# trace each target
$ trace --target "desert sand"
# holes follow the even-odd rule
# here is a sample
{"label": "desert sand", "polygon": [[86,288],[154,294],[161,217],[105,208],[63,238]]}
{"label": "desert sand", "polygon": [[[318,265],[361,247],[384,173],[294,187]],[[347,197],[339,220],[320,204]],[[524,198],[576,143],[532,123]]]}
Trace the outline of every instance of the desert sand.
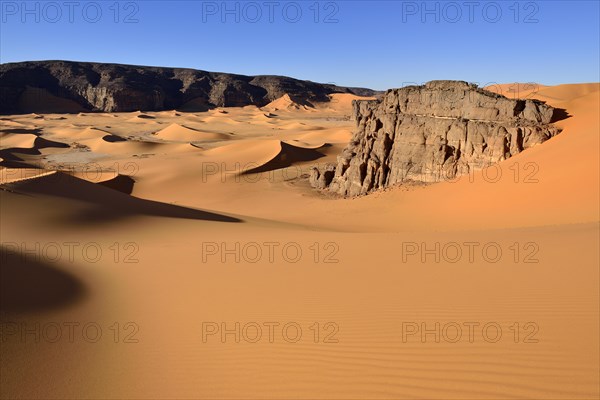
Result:
{"label": "desert sand", "polygon": [[[30,169],[1,169],[2,315],[0,394],[3,398],[173,398],[490,399],[511,398],[566,399],[599,398],[599,316],[600,84],[521,87],[518,95],[542,100],[566,110],[570,117],[556,123],[564,132],[549,141],[494,166],[450,182],[393,188],[355,199],[336,198],[310,188],[306,178],[312,165],[333,162],[352,137],[351,94],[332,95],[332,102],[307,106],[283,97],[262,108],[252,106],[196,112],[81,113],[2,116],[0,136],[0,158]],[[507,95],[512,84],[489,88]]]}

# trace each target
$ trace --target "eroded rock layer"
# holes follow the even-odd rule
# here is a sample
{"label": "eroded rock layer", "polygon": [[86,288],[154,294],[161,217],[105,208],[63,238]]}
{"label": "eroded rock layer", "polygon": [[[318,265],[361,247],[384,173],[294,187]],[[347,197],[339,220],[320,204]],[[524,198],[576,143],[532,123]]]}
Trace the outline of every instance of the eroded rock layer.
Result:
{"label": "eroded rock layer", "polygon": [[551,124],[556,112],[553,108],[538,100],[513,100],[479,88],[469,83],[456,81],[433,81],[421,86],[413,86],[387,91],[381,101],[355,101],[353,105],[356,130],[350,143],[338,158],[337,165],[330,165],[312,170],[310,179],[312,186],[348,196],[364,195],[373,190],[411,181],[430,183],[453,179],[474,169],[480,169],[509,158],[558,134],[560,130]]}
{"label": "eroded rock layer", "polygon": [[35,61],[0,64],[0,114],[11,114],[37,112],[50,113],[89,111],[120,112],[137,111],[156,111],[180,108],[194,110],[201,110],[212,107],[224,107],[253,105],[262,106],[286,94],[300,102],[328,102],[330,93],[351,93],[363,96],[372,96],[377,93],[369,89],[340,87],[330,84],[322,84],[280,76],[248,76],[179,68],[153,67],[115,64],[61,61]]}

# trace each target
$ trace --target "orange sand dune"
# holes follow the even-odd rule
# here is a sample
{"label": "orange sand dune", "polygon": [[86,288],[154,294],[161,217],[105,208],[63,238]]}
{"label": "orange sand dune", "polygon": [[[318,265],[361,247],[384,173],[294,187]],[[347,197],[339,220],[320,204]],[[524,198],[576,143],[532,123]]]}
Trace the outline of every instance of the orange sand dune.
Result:
{"label": "orange sand dune", "polygon": [[221,117],[219,117],[217,113],[216,115],[210,117],[206,117],[202,119],[202,122],[208,123],[212,123],[216,122],[221,123],[227,125],[237,125],[241,124],[241,122]]}
{"label": "orange sand dune", "polygon": [[[3,200],[9,202],[18,201],[19,195],[28,194],[44,197],[64,199],[70,204],[63,215],[68,215],[73,222],[77,222],[84,216],[89,223],[94,221],[102,222],[139,215],[175,218],[210,220],[228,222],[239,222],[238,219],[193,209],[175,206],[136,198],[110,188],[110,183],[95,184],[61,172],[50,172],[27,178],[9,182],[6,187],[10,191]],[[51,202],[57,203],[57,200],[47,199]]]}
{"label": "orange sand dune", "polygon": [[164,154],[168,152],[173,153],[194,151],[194,147],[188,144],[164,143],[160,142],[120,140],[114,142],[102,137],[103,138],[98,138],[81,141],[81,143],[88,147],[92,152],[104,154],[123,155],[128,155],[130,156],[144,154],[153,154],[160,153]]}
{"label": "orange sand dune", "polygon": [[27,128],[27,126],[21,123],[5,118],[0,118],[1,123],[0,130],[4,131],[5,130],[11,130],[15,128]]}
{"label": "orange sand dune", "polygon": [[287,141],[283,142],[287,144],[297,148],[308,149],[320,149],[326,147],[330,144],[322,142],[317,144],[306,142],[308,141],[302,141],[297,139],[293,139],[295,140]]}
{"label": "orange sand dune", "polygon": [[48,175],[56,173],[53,171],[49,171],[41,169],[27,168],[2,168],[0,171],[0,184],[4,184],[13,183]]}
{"label": "orange sand dune", "polygon": [[283,96],[271,102],[262,108],[265,110],[272,111],[314,111],[314,109],[307,104],[301,104],[293,100],[288,94],[284,94]]}
{"label": "orange sand dune", "polygon": [[535,83],[516,83],[514,84],[501,84],[486,87],[486,89],[506,96],[510,98],[533,98],[555,104],[563,102],[568,102],[580,97],[599,91],[599,83],[570,84],[566,84],[554,86],[547,86]]}
{"label": "orange sand dune", "polygon": [[[178,112],[66,115],[64,120],[30,115],[7,116],[15,128],[34,127],[42,140],[55,141],[93,126],[107,134],[89,130],[79,141],[88,148],[49,148],[22,158],[47,169],[0,169],[1,296],[2,352],[0,359],[0,398],[104,398],[449,399],[588,399],[600,397],[599,290],[600,219],[599,84],[564,85],[532,88],[512,84],[495,87],[516,96],[534,97],[566,110],[570,117],[555,123],[564,130],[559,136],[488,169],[436,185],[395,187],[356,199],[339,199],[311,189],[307,181],[311,165],[334,162],[352,136],[351,94],[334,94],[330,103],[316,104],[312,113],[300,108],[272,110],[248,107],[190,113]],[[169,141],[188,141],[187,135],[227,135],[231,141],[206,140],[199,143],[149,143],[161,126]],[[73,342],[65,329],[60,340],[50,342],[52,327],[77,322]],[[81,331],[90,322],[103,331],[95,343]],[[20,327],[30,328],[40,325],[40,342],[30,332],[22,339]],[[114,135],[128,140],[107,142],[105,135]],[[53,165],[73,173],[51,173]],[[101,169],[97,175],[87,173],[94,165]],[[275,105],[290,106],[284,96]]]}
{"label": "orange sand dune", "polygon": [[37,138],[37,136],[33,134],[20,134],[0,133],[0,149],[13,148],[30,148],[34,147],[34,143]]}
{"label": "orange sand dune", "polygon": [[92,127],[82,128],[78,126],[74,126],[74,127],[66,129],[62,129],[54,132],[54,136],[71,140],[72,141],[83,140],[88,139],[101,138],[105,136],[111,134],[108,131]]}
{"label": "orange sand dune", "polygon": [[352,136],[352,129],[339,129],[338,128],[325,131],[314,131],[302,134],[298,136],[298,140],[312,143],[313,142],[319,143],[324,141],[331,143],[343,143],[345,144],[349,142]]}
{"label": "orange sand dune", "polygon": [[322,158],[323,154],[317,150],[328,147],[328,144],[324,144],[317,146],[311,146],[306,144],[295,142],[288,143],[286,142],[279,142],[280,149],[276,156],[264,163],[260,164],[256,167],[244,172],[248,174],[265,172],[277,170],[291,166],[298,162],[307,161],[313,161]]}
{"label": "orange sand dune", "polygon": [[598,92],[600,84],[598,83],[589,83],[585,84],[568,84],[560,85],[543,89],[538,92],[539,97],[543,99],[543,97],[551,98],[563,102],[568,102],[574,100],[579,97]]}
{"label": "orange sand dune", "polygon": [[484,88],[490,91],[500,94],[508,98],[512,99],[516,99],[537,98],[537,96],[543,89],[547,88],[547,86],[533,82],[526,83],[522,83],[516,82],[517,83],[499,84],[493,84]]}
{"label": "orange sand dune", "polygon": [[184,126],[175,123],[155,133],[156,136],[164,140],[177,141],[185,141],[190,142],[208,140],[226,140],[230,138],[230,136],[224,134],[207,132],[203,132],[188,128]]}
{"label": "orange sand dune", "polygon": [[[573,116],[556,124],[564,129],[560,135],[544,144],[524,152],[484,171],[478,171],[453,183],[442,183],[405,195],[404,205],[411,210],[422,209],[423,213],[413,214],[416,225],[428,220],[437,226],[449,223],[455,213],[462,214],[467,213],[475,218],[453,222],[453,228],[487,226],[510,227],[592,222],[599,220],[598,200],[600,195],[596,182],[600,182],[599,141],[600,122],[597,115],[600,105],[600,86],[586,86],[577,89],[578,93],[589,93],[581,96],[569,94],[570,101],[548,102],[566,109]],[[561,96],[566,89],[562,85],[555,88],[546,88],[543,92],[546,98]],[[440,198],[453,198],[458,201],[436,202]],[[407,223],[401,211],[398,217]]]}
{"label": "orange sand dune", "polygon": [[342,112],[349,115],[352,113],[352,102],[355,100],[374,100],[374,97],[362,97],[347,93],[336,93],[329,95],[331,103],[322,103],[321,107],[332,109]]}
{"label": "orange sand dune", "polygon": [[156,118],[150,114],[138,112],[134,112],[132,117],[126,120],[129,122],[135,122],[139,123],[143,122],[149,124],[157,124],[157,122],[153,120]]}

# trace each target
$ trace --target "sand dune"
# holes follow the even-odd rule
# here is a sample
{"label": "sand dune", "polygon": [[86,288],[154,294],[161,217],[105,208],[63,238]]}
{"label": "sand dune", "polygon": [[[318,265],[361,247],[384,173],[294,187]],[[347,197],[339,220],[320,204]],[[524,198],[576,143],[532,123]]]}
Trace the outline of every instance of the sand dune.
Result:
{"label": "sand dune", "polygon": [[313,131],[299,135],[297,140],[304,141],[308,143],[312,143],[316,142],[319,143],[324,141],[330,143],[342,143],[346,144],[351,140],[352,134],[352,129],[344,129],[334,128],[336,129]]}
{"label": "sand dune", "polygon": [[501,84],[492,84],[484,88],[512,99],[522,98],[520,99],[534,98],[538,98],[540,91],[547,87],[547,86],[532,82],[528,83],[523,83],[515,82],[517,83]]}
{"label": "sand dune", "polygon": [[228,140],[231,136],[219,133],[197,131],[175,123],[155,133],[156,136],[164,140],[194,142],[210,140]]}
{"label": "sand dune", "polygon": [[281,124],[282,128],[285,129],[295,131],[310,130],[315,129],[305,123],[301,122],[294,122],[286,121],[282,123]]}
{"label": "sand dune", "polygon": [[136,112],[133,113],[129,115],[133,115],[132,117],[127,119],[128,122],[133,122],[151,124],[157,124],[157,123],[154,116],[146,113]]}
{"label": "sand dune", "polygon": [[133,189],[135,184],[135,180],[129,176],[119,174],[113,178],[107,180],[103,180],[97,183],[103,186],[110,188],[129,195],[133,192]]}
{"label": "sand dune", "polygon": [[0,130],[10,129],[15,128],[28,128],[25,124],[10,120],[11,119],[5,118],[0,118],[2,122],[2,127],[1,125]]}
{"label": "sand dune", "polygon": [[[22,160],[22,157],[26,155],[30,155],[34,156],[51,153],[56,150],[60,151],[71,148],[68,144],[60,142],[49,140],[39,136],[33,135],[36,137],[34,138],[27,137],[23,139],[15,138],[14,143],[23,145],[22,147],[0,148],[0,155],[3,159],[13,161],[18,161]],[[33,138],[33,142],[29,141]]]}
{"label": "sand dune", "polygon": [[323,144],[319,146],[313,147],[309,145],[296,142],[292,144],[284,142],[279,142],[280,150],[274,157],[252,169],[245,171],[246,174],[259,173],[281,169],[294,165],[294,163],[305,161],[314,161],[325,156],[317,150],[330,146],[327,144]]}
{"label": "sand dune", "polygon": [[206,123],[221,123],[227,125],[238,125],[242,124],[242,122],[236,121],[231,119],[220,117],[220,115],[226,115],[224,114],[213,114],[213,116],[203,118],[202,121]]}
{"label": "sand dune", "polygon": [[495,85],[485,88],[511,98],[533,98],[552,103],[568,102],[573,100],[578,97],[584,96],[598,91],[600,83],[570,84],[566,84],[554,86],[547,86],[534,83],[517,83],[511,84]]}
{"label": "sand dune", "polygon": [[242,142],[229,144],[212,149],[207,150],[202,153],[203,158],[222,166],[223,169],[233,171],[237,173],[262,166],[274,159],[281,153],[281,142],[277,140],[247,140]]}
{"label": "sand dune", "polygon": [[80,141],[93,152],[111,155],[117,155],[121,156],[126,155],[130,156],[143,154],[170,153],[174,153],[190,151],[194,151],[195,147],[188,144],[182,144],[157,142],[133,140],[106,140],[105,137]]}
{"label": "sand dune", "polygon": [[318,143],[320,144],[311,143],[307,141],[297,140],[299,139],[295,139],[293,140],[284,142],[284,144],[286,144],[293,148],[293,147],[297,148],[306,149],[312,149],[314,150],[324,148],[329,146],[329,143],[324,142]]}
{"label": "sand dune", "polygon": [[55,133],[56,136],[67,139],[73,141],[89,139],[100,138],[111,133],[107,131],[93,127],[86,127],[82,129],[78,126],[73,126],[72,128],[66,129],[62,129],[58,132]]}
{"label": "sand dune", "polygon": [[262,108],[265,110],[276,112],[277,111],[314,111],[314,107],[308,103],[302,103],[298,101],[293,100],[288,94],[284,94],[283,96],[271,102]]}
{"label": "sand dune", "polygon": [[[13,129],[37,129],[22,133],[2,133],[15,144],[36,147],[36,140],[85,144],[89,148],[40,148],[37,154],[15,154],[40,166],[74,166],[73,176],[41,169],[0,169],[0,231],[8,263],[2,263],[2,323],[97,322],[105,334],[96,344],[83,340],[33,343],[13,336],[2,342],[0,387],[1,397],[46,398],[88,397],[93,398],[357,398],[497,399],[502,398],[570,399],[599,397],[599,278],[600,92],[598,84],[565,85],[531,88],[509,84],[496,88],[540,99],[565,110],[571,117],[557,122],[563,133],[492,168],[436,185],[396,187],[357,199],[338,199],[310,189],[306,177],[312,164],[333,163],[351,137],[355,122],[350,119],[352,95],[334,94],[330,103],[316,104],[313,112],[293,106],[285,96],[270,104],[279,110],[249,107],[191,113],[181,112],[136,113],[69,115],[63,120],[24,115],[7,116]],[[104,257],[93,263],[80,251],[51,263],[33,257],[34,244],[73,243],[98,245]],[[456,342],[446,340],[450,330],[422,337],[419,333],[403,339],[404,324],[432,330],[437,325],[478,323],[472,342],[466,327]],[[257,343],[249,342],[250,324],[278,323],[272,342],[265,327]],[[239,342],[234,334],[203,337],[204,322],[232,330],[240,323]],[[482,327],[489,323],[500,326],[503,336],[496,342],[483,340]],[[296,343],[284,339],[281,328],[290,323],[299,325],[303,334]],[[127,322],[135,323],[137,343],[122,343]],[[492,263],[482,247],[500,248],[502,257]],[[283,246],[301,250],[301,258],[290,261],[296,253],[283,254]],[[119,343],[115,343],[110,326],[119,322]],[[84,172],[96,163],[103,170],[93,176]],[[448,251],[458,246],[462,252],[458,260]],[[464,243],[476,243],[473,259]],[[275,243],[272,261],[265,243]],[[199,135],[205,138],[194,146],[187,143]],[[207,256],[207,243],[219,250]],[[254,258],[256,246],[262,248],[262,257]],[[111,143],[106,136],[128,139]]]}
{"label": "sand dune", "polygon": [[37,135],[31,134],[20,134],[0,133],[0,149],[15,148],[32,148],[36,139],[37,139]]}
{"label": "sand dune", "polygon": [[332,109],[342,113],[350,115],[352,111],[352,102],[355,100],[374,100],[374,97],[362,97],[351,94],[345,93],[336,93],[329,95],[331,103],[322,103],[321,107]]}
{"label": "sand dune", "polygon": [[203,157],[215,159],[223,160],[222,164],[234,169],[234,165],[244,166],[240,169],[247,173],[253,173],[282,168],[289,166],[298,161],[310,161],[318,159],[324,156],[317,150],[328,147],[328,144],[316,145],[299,142],[292,142],[288,143],[277,140],[259,140],[249,141],[247,140],[241,143],[235,143],[208,150],[203,153]]}
{"label": "sand dune", "polygon": [[49,171],[41,169],[27,168],[2,168],[0,171],[0,184],[5,184],[18,182],[30,179],[38,178],[43,176],[50,175],[56,173],[55,171]]}
{"label": "sand dune", "polygon": [[87,223],[105,223],[112,220],[139,215],[206,220],[210,221],[233,222],[241,222],[238,219],[226,216],[189,208],[140,199],[126,194],[112,188],[110,183],[95,184],[61,172],[54,172],[7,183],[7,187],[10,191],[3,200],[9,203],[18,200],[13,197],[20,194],[27,194],[66,199],[70,203],[69,210],[69,221],[74,224],[83,221]]}

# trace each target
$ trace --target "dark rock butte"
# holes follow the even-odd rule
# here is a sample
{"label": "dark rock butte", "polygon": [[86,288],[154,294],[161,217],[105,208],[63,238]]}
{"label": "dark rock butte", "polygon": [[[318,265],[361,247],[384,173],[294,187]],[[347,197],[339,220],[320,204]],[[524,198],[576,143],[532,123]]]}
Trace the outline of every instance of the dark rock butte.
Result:
{"label": "dark rock butte", "polygon": [[475,85],[459,81],[432,81],[420,86],[412,86],[387,91],[381,100],[354,101],[353,105],[356,130],[350,143],[338,158],[337,164],[311,169],[310,181],[312,186],[346,196],[364,195],[374,190],[408,182],[421,182],[430,183],[453,179],[472,170],[484,168],[513,156],[558,134],[560,130],[551,124],[562,110],[555,109],[538,100],[513,100],[479,88]]}

